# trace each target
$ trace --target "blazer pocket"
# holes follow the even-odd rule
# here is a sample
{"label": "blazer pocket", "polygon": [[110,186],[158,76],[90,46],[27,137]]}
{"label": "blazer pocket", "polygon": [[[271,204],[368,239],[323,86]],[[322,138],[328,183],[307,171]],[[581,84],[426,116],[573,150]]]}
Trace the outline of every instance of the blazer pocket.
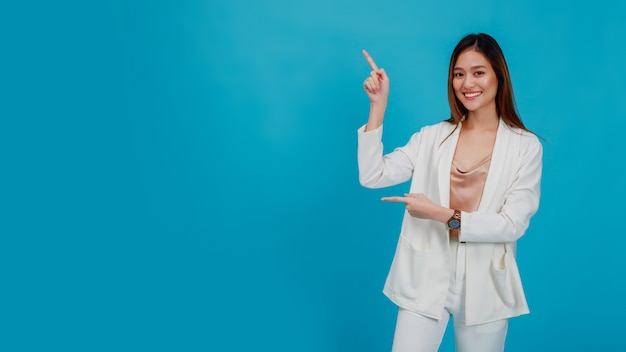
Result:
{"label": "blazer pocket", "polygon": [[506,306],[513,307],[515,303],[512,280],[510,269],[514,266],[512,262],[514,260],[511,253],[505,250],[502,254],[495,257],[492,261],[490,271],[496,291],[498,295]]}
{"label": "blazer pocket", "polygon": [[415,249],[407,240],[400,236],[395,255],[390,269],[390,273],[388,277],[386,286],[393,290],[395,294],[412,299],[419,297],[420,291],[424,290],[425,278],[425,274],[428,263],[429,252]]}

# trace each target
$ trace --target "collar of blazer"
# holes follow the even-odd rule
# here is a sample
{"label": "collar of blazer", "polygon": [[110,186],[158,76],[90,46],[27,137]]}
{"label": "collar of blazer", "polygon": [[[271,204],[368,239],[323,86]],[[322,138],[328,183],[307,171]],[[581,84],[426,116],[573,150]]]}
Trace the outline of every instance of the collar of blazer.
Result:
{"label": "collar of blazer", "polygon": [[[505,165],[504,161],[506,157],[508,148],[509,136],[513,131],[500,119],[497,132],[489,170],[478,211],[483,211],[489,208],[493,200],[496,187],[501,177]],[[449,206],[450,198],[450,169],[458,141],[461,128],[461,122],[458,128],[454,131],[441,147],[441,152],[438,167],[438,180],[441,204],[444,206]],[[446,134],[450,133],[449,129]]]}

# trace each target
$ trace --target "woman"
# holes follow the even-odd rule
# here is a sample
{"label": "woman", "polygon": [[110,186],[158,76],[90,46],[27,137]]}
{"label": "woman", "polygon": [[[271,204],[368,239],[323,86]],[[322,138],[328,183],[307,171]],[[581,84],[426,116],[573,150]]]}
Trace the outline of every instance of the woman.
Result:
{"label": "woman", "polygon": [[452,53],[448,75],[448,99],[452,115],[448,120],[423,128],[412,136],[406,145],[383,156],[382,125],[389,92],[389,78],[367,53],[363,52],[373,70],[363,84],[370,101],[370,112],[367,124],[358,130],[358,153],[359,177],[362,185],[369,188],[387,187],[411,180],[410,192],[401,197],[385,197],[383,201],[404,203],[406,208],[396,251],[383,291],[399,308],[393,345],[394,352],[437,351],[449,320],[453,316],[456,351],[503,351],[509,318],[529,313],[515,259],[516,242],[525,232],[539,205],[542,162],[542,147],[537,137],[525,127],[516,111],[509,71],[501,49],[495,40],[487,34],[471,34],[461,39]]}

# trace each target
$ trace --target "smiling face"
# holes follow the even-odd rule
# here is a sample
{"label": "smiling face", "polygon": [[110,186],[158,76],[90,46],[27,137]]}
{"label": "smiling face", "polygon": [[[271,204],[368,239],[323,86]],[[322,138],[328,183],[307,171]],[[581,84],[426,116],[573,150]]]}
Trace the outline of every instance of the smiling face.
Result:
{"label": "smiling face", "polygon": [[454,66],[453,71],[452,85],[456,97],[468,111],[468,115],[480,113],[497,113],[496,106],[496,98],[498,87],[498,79],[492,66],[486,57],[482,53],[470,48],[460,54]]}

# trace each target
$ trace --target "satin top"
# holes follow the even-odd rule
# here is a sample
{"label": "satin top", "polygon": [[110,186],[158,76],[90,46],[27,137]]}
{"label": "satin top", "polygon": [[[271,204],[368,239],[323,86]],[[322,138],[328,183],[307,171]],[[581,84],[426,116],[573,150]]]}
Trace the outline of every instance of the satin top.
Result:
{"label": "satin top", "polygon": [[[491,160],[491,154],[490,154],[472,168],[467,168],[457,160],[453,159],[450,176],[450,208],[472,213],[478,209],[481,199]],[[458,239],[458,230],[450,230],[450,235],[451,239]]]}

